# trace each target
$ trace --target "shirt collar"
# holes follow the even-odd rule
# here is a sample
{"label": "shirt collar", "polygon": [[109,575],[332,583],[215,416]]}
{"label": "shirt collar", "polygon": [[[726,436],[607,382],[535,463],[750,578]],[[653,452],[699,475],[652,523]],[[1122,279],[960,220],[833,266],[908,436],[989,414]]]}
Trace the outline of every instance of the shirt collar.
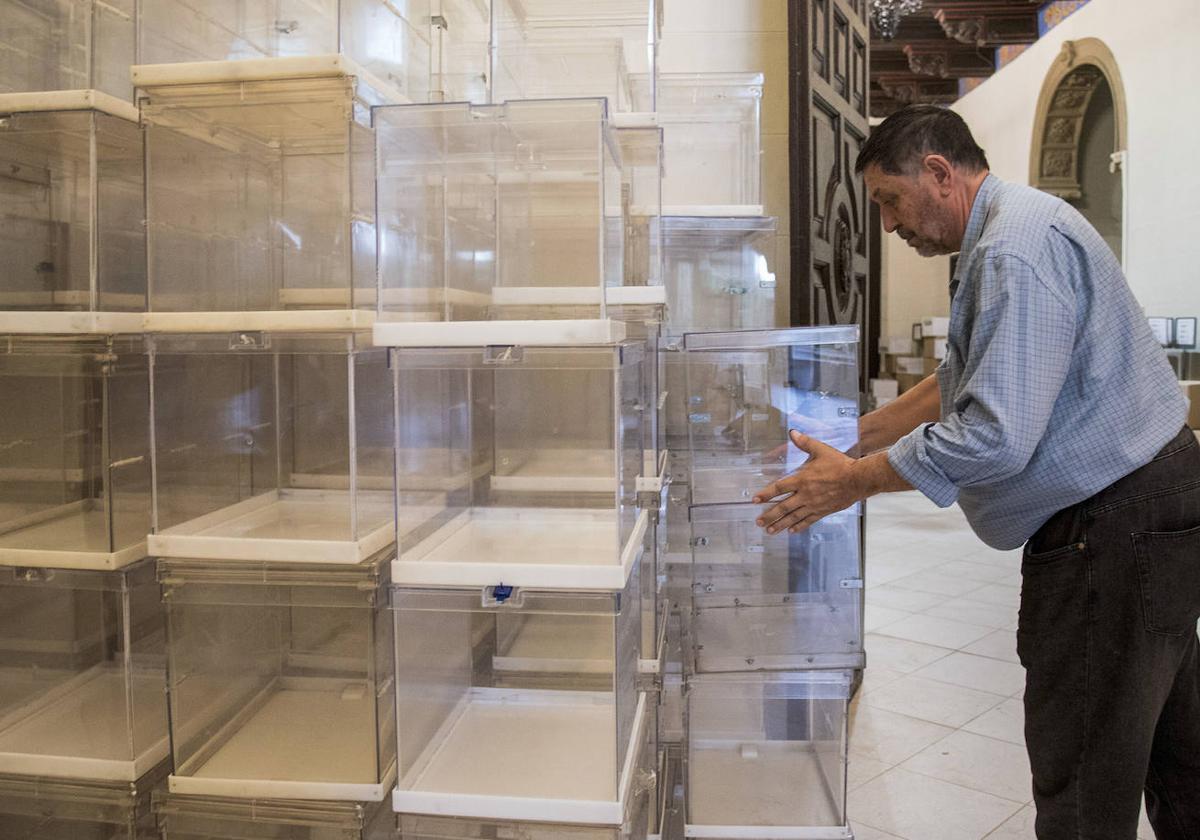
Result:
{"label": "shirt collar", "polygon": [[950,287],[952,299],[960,283],[960,274],[971,252],[980,240],[996,192],[1000,185],[1000,179],[989,173],[980,186],[974,199],[958,257],[957,266],[951,281]]}

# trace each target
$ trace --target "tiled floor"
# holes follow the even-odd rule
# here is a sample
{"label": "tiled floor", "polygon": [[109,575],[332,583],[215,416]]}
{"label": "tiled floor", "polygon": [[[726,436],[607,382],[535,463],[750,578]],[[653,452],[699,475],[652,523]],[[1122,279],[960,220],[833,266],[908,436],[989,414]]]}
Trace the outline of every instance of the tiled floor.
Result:
{"label": "tiled floor", "polygon": [[[862,689],[852,707],[848,810],[859,840],[1034,840],[1030,774],[1024,746],[1022,696],[1024,676],[1014,648],[1020,586],[1020,553],[991,551],[972,534],[958,508],[940,510],[917,493],[880,496],[869,503],[866,576],[867,668]],[[1154,840],[1143,815],[1139,839]]]}

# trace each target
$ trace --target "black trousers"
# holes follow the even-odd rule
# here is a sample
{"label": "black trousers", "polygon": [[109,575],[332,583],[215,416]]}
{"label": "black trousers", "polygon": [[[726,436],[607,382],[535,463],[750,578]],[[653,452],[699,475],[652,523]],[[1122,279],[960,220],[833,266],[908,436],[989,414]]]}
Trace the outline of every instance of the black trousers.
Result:
{"label": "black trousers", "polygon": [[1200,448],[1192,431],[1184,429],[1153,461],[1089,499],[1057,513],[1029,541],[1023,554],[1018,653],[1027,673],[1025,734],[1033,773],[1038,840],[1135,840],[1143,790],[1158,840],[1200,840],[1200,655],[1196,630],[1200,612]]}

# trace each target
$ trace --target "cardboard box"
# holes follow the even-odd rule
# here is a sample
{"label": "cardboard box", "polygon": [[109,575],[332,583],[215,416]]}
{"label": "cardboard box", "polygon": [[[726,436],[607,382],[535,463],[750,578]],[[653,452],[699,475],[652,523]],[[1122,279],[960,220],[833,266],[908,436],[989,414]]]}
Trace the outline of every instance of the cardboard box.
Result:
{"label": "cardboard box", "polygon": [[923,357],[923,371],[926,376],[934,374],[942,362],[940,360]]}
{"label": "cardboard box", "polygon": [[899,356],[895,358],[895,374],[905,374],[924,375],[925,371],[925,364],[926,360],[921,356]]}
{"label": "cardboard box", "polygon": [[902,394],[914,387],[926,378],[924,375],[914,374],[898,374],[896,378],[898,383],[899,393]]}
{"label": "cardboard box", "polygon": [[894,399],[899,395],[898,382],[894,379],[870,379],[871,392],[877,401],[887,399]]}
{"label": "cardboard box", "polygon": [[927,316],[921,320],[921,337],[924,339],[948,336],[949,324],[949,317],[943,317]]}
{"label": "cardboard box", "polygon": [[1200,381],[1181,381],[1180,384],[1185,396],[1189,399],[1190,405],[1188,419],[1188,425],[1193,429],[1200,430]]}
{"label": "cardboard box", "polygon": [[944,360],[947,354],[948,342],[948,338],[926,338],[922,340],[922,354],[926,359]]}
{"label": "cardboard box", "polygon": [[915,354],[914,343],[911,336],[889,336],[880,338],[879,343],[879,349],[881,354],[887,354],[905,356],[910,356]]}

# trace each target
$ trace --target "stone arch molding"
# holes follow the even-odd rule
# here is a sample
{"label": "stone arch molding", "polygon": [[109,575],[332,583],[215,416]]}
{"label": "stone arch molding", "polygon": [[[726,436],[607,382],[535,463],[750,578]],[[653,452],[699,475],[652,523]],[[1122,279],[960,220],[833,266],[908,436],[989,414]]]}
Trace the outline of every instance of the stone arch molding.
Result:
{"label": "stone arch molding", "polygon": [[1067,42],[1047,73],[1037,105],[1030,165],[1030,185],[1065,199],[1079,199],[1082,195],[1079,174],[1080,150],[1084,117],[1100,82],[1106,81],[1111,91],[1115,112],[1114,167],[1122,164],[1127,146],[1127,114],[1124,87],[1115,58],[1103,41],[1091,37]]}

